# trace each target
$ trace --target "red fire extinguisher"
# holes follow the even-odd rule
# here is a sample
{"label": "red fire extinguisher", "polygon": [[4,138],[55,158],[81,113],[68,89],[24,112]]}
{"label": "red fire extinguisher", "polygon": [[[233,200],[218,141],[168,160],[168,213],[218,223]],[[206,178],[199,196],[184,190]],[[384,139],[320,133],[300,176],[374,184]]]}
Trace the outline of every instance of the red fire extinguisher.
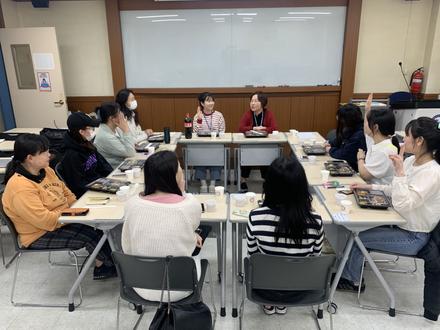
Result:
{"label": "red fire extinguisher", "polygon": [[415,95],[421,93],[423,82],[424,76],[424,72],[423,67],[420,67],[412,73],[410,81],[410,89],[412,94]]}

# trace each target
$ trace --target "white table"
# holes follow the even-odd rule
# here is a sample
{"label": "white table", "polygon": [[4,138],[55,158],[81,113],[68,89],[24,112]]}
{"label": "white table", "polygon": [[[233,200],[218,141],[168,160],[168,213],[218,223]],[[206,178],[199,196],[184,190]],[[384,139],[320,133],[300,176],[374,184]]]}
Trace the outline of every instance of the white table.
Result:
{"label": "white table", "polygon": [[321,133],[315,132],[303,132],[293,133],[293,134],[289,132],[290,133],[286,133],[288,142],[292,147],[292,145],[294,146],[298,145],[299,146],[303,144],[313,144],[313,140],[316,143],[321,144],[325,143],[326,139],[319,134]]}
{"label": "white table", "polygon": [[[112,228],[123,223],[124,211],[124,202],[119,201],[115,195],[91,191],[87,191],[80,199],[76,201],[72,207],[86,207],[90,209],[89,213],[84,216],[61,216],[58,221],[63,224],[74,223],[85,224],[94,227],[103,231],[103,235],[99,241],[95,249],[85,263],[81,272],[70,290],[68,295],[69,311],[74,311],[74,295],[79,286],[90,268],[103,244],[108,240],[112,250],[115,250],[115,245],[110,232]],[[218,261],[221,269],[221,315],[225,317],[226,289],[226,247],[228,207],[228,196],[216,197],[213,195],[194,195],[201,203],[209,199],[215,199],[217,203],[217,207],[215,212],[203,212],[201,218],[201,222],[210,224],[217,225],[219,236],[217,236]],[[88,198],[97,196],[110,197],[109,203],[105,205],[87,205]],[[139,184],[138,191],[142,191],[143,186]]]}
{"label": "white table", "polygon": [[357,206],[354,196],[350,195],[346,197],[353,202],[353,206],[352,211],[345,220],[341,220],[334,215],[341,211],[341,207],[336,201],[334,190],[315,187],[319,191],[319,195],[328,211],[332,217],[335,224],[345,227],[351,232],[335,277],[332,286],[330,294],[330,301],[333,301],[334,294],[344,268],[354,243],[358,246],[376,276],[380,282],[390,300],[389,311],[389,316],[395,316],[395,299],[394,294],[375,264],[373,260],[358,236],[360,232],[368,229],[384,225],[401,225],[407,223],[397,212],[392,209],[384,210],[364,209]]}
{"label": "white table", "polygon": [[[229,220],[232,225],[232,315],[234,318],[238,316],[237,301],[237,284],[238,278],[242,278],[241,263],[242,265],[242,244],[243,230],[247,224],[249,217],[248,215],[251,210],[258,207],[257,201],[262,199],[261,194],[257,194],[255,204],[247,203],[245,206],[241,207],[236,206],[233,197],[237,194],[231,194],[230,197]],[[314,210],[322,216],[323,222],[326,225],[332,224],[332,220],[327,211],[321,203],[319,199],[315,196],[312,203]],[[247,216],[233,214],[237,211],[245,212]],[[237,233],[237,225],[238,227],[238,236]]]}
{"label": "white table", "polygon": [[225,190],[227,190],[228,174],[230,154],[230,149],[226,146],[232,142],[232,133],[225,133],[220,137],[213,138],[209,137],[199,137],[194,132],[190,140],[183,137],[178,142],[186,147],[183,149],[184,155],[185,183],[186,189],[188,185],[188,166],[221,166],[224,170],[224,184]]}
{"label": "white table", "polygon": [[282,154],[282,145],[286,143],[287,139],[285,133],[279,133],[275,135],[271,134],[265,138],[246,138],[243,133],[233,133],[232,142],[238,146],[235,149],[235,166],[237,173],[237,190],[240,190],[241,166],[269,166],[271,162]]}

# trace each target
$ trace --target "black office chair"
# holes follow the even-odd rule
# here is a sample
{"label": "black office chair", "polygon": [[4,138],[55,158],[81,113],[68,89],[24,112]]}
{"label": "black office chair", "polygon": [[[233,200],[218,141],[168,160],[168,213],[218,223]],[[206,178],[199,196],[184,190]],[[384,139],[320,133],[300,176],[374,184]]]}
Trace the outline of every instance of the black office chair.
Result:
{"label": "black office chair", "polygon": [[[254,254],[249,257],[245,257],[244,264],[246,297],[251,301],[260,305],[291,306],[312,306],[312,313],[318,328],[320,328],[318,320],[323,317],[322,305],[327,302],[330,308],[335,308],[330,300],[331,275],[335,272],[335,262],[336,258],[335,254],[312,257],[293,257],[277,256],[262,254]],[[290,297],[283,301],[277,301],[268,299],[266,295],[262,294],[262,290],[295,291],[299,295]],[[239,318],[240,322],[240,330],[242,327],[242,321],[244,309],[244,293],[242,299]],[[330,324],[332,330],[333,328],[332,313],[330,311]],[[319,305],[317,314],[313,309],[313,305]]]}
{"label": "black office chair", "polygon": [[[10,219],[4,211],[2,201],[2,194],[0,194],[0,216],[7,226],[12,236],[13,241],[16,253],[15,254],[8,263],[8,267],[16,259],[16,264],[10,298],[11,302],[14,306],[29,307],[68,307],[68,303],[62,304],[52,304],[30,303],[22,303],[14,301],[15,289],[16,285],[20,259],[23,254],[34,253],[45,253],[56,252],[62,251],[67,252],[73,257],[75,261],[76,271],[79,276],[80,270],[77,258],[75,251],[69,248],[49,249],[34,249],[22,247],[19,241],[19,237],[14,225]],[[74,306],[77,307],[82,303],[82,289],[80,285],[79,290],[79,302]]]}
{"label": "black office chair", "polygon": [[55,165],[55,173],[57,174],[58,178],[64,182],[65,182],[65,181],[62,174],[62,164],[63,163],[59,162]]}
{"label": "black office chair", "polygon": [[[117,327],[119,330],[120,304],[121,298],[136,306],[159,306],[160,301],[152,301],[143,299],[133,288],[156,290],[162,289],[166,258],[128,255],[120,252],[114,251],[112,254],[121,281],[120,294],[117,307]],[[208,261],[205,259],[201,259],[201,276],[199,280],[197,278],[197,273],[194,259],[190,257],[172,257],[169,266],[169,283],[170,291],[192,291],[191,295],[177,302],[180,304],[188,304],[202,301],[202,291],[206,273],[209,266],[209,279],[211,298],[211,302],[214,312],[212,329],[215,327],[217,312],[214,302],[212,276]],[[137,311],[141,314],[134,327],[135,330],[140,323],[144,314],[144,309]]]}

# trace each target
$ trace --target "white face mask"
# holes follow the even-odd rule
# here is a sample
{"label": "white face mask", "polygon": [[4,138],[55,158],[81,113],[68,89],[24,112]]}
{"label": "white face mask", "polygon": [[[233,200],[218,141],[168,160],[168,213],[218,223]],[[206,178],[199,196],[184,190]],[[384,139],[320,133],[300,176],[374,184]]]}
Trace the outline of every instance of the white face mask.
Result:
{"label": "white face mask", "polygon": [[94,138],[96,134],[94,130],[92,131],[91,131],[90,135],[85,137],[87,141],[92,141]]}
{"label": "white face mask", "polygon": [[130,103],[128,108],[131,110],[135,110],[137,107],[137,101],[135,100]]}

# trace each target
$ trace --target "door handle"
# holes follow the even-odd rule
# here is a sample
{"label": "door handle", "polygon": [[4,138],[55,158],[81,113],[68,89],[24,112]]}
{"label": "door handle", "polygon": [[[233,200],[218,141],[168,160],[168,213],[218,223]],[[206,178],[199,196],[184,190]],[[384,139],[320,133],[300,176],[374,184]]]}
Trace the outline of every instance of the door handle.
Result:
{"label": "door handle", "polygon": [[61,98],[59,101],[55,101],[54,104],[56,105],[60,105],[60,106],[64,104],[64,102]]}

